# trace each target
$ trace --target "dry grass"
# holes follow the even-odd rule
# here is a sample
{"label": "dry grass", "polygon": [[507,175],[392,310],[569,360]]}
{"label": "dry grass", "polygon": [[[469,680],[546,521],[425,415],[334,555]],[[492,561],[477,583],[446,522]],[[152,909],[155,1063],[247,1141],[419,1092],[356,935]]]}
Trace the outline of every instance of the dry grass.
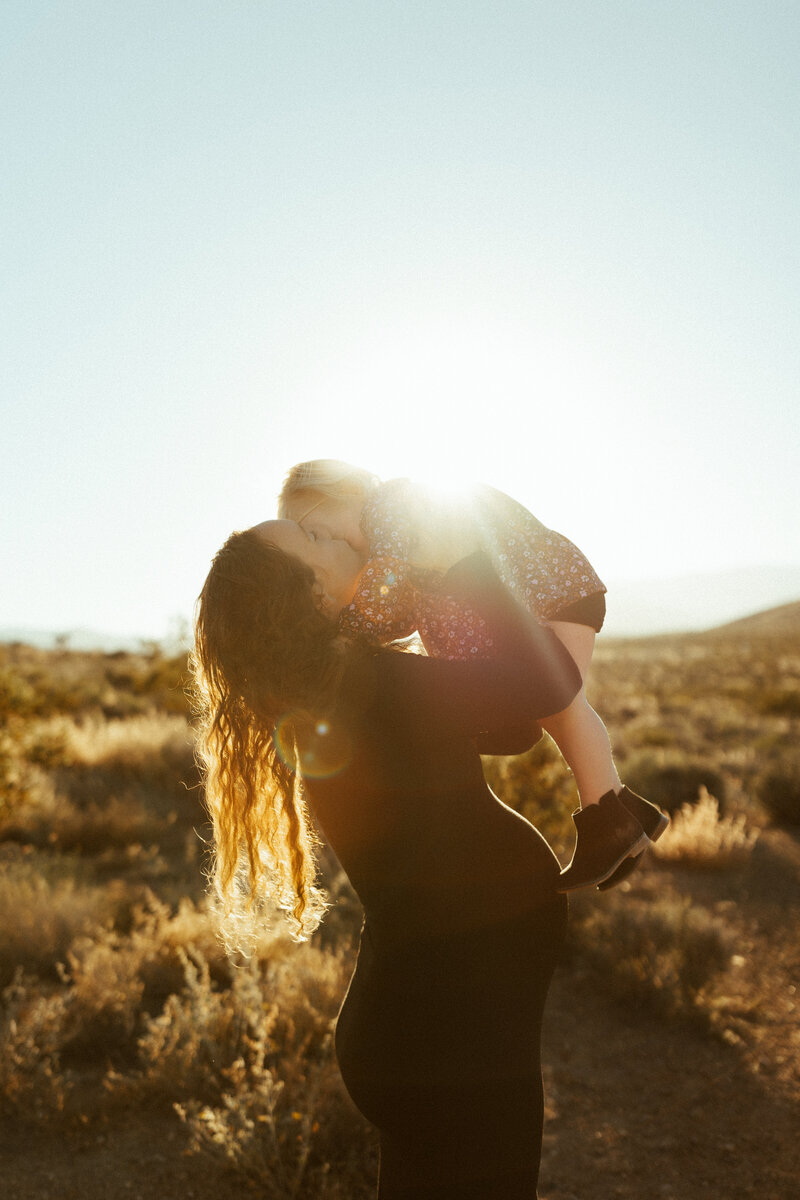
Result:
{"label": "dry grass", "polygon": [[155,760],[167,768],[183,762],[192,746],[185,719],[180,716],[153,711],[124,719],[109,721],[93,717],[79,723],[73,720],[64,720],[52,723],[55,731],[60,734],[65,750],[66,761],[91,766],[99,765],[124,767],[150,771]]}
{"label": "dry grass", "polygon": [[583,901],[573,916],[573,935],[581,961],[589,965],[602,980],[603,987],[626,999],[632,999],[663,1016],[708,1024],[708,1001],[714,994],[715,980],[730,966],[735,944],[725,923],[718,915],[684,897],[670,893],[659,895],[647,890],[609,893],[602,907]]}
{"label": "dry grass", "polygon": [[670,827],[654,846],[652,852],[661,861],[721,870],[734,865],[740,865],[747,860],[758,836],[757,830],[748,828],[745,813],[721,818],[718,801],[702,786],[696,804],[684,804],[672,820]]}
{"label": "dry grass", "polygon": [[[192,1152],[209,1156],[273,1200],[350,1200],[370,1194],[376,1163],[374,1139],[343,1091],[332,1054],[332,1028],[352,959],[359,908],[331,862],[326,870],[338,900],[313,944],[298,948],[279,935],[261,936],[248,959],[234,963],[224,955],[203,893],[202,856],[205,819],[197,792],[189,730],[176,687],[184,665],[155,655],[112,656],[41,652],[0,647],[0,1055],[0,1108],[34,1122],[112,1122],[130,1105],[160,1108],[186,1136]],[[621,1000],[722,1035],[740,1047],[764,1045],[783,1021],[785,1072],[793,1070],[790,980],[795,951],[783,935],[770,970],[781,979],[781,1002],[758,965],[761,946],[736,914],[769,823],[795,819],[800,638],[781,639],[696,637],[599,644],[591,700],[608,722],[623,779],[673,810],[673,824],[629,885],[611,892],[575,897],[572,973],[589,988],[610,988]],[[486,759],[487,775],[500,797],[537,822],[563,859],[571,852],[575,785],[553,745],[546,737],[528,754],[512,760]]]}
{"label": "dry grass", "polygon": [[374,1155],[364,1152],[371,1140],[364,1123],[345,1094],[334,1059],[332,1042],[333,1024],[347,974],[341,954],[322,953],[307,945],[287,959],[272,962],[265,978],[255,964],[237,973],[226,994],[213,993],[202,964],[186,959],[186,990],[181,998],[173,997],[161,1017],[152,1021],[140,1047],[151,1064],[148,1081],[174,1090],[176,1077],[193,1082],[188,1098],[175,1106],[191,1134],[192,1148],[227,1163],[259,1186],[259,1193],[275,1199],[343,1195],[339,1187],[365,1187],[374,1169]]}
{"label": "dry grass", "polygon": [[64,960],[69,948],[77,937],[114,920],[125,900],[121,888],[89,882],[69,860],[50,856],[43,862],[27,848],[20,853],[6,847],[0,858],[0,926],[0,987],[9,984],[18,969],[47,978],[55,978],[57,962]]}

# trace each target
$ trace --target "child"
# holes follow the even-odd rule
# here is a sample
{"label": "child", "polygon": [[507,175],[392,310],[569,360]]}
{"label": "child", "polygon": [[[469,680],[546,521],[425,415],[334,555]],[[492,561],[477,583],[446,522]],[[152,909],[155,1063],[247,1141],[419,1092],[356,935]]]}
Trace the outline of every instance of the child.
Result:
{"label": "child", "polygon": [[[467,503],[444,502],[407,479],[382,483],[370,473],[334,460],[314,460],[291,468],[279,498],[279,516],[294,520],[314,536],[345,540],[367,560],[351,604],[338,612],[332,599],[323,595],[321,605],[346,630],[367,632],[383,643],[418,633],[429,655],[458,659],[489,656],[493,648],[479,615],[448,596],[440,584],[448,567],[477,550],[484,550],[504,584],[536,619],[547,622],[573,656],[585,683],[596,637],[605,615],[604,586],[582,553],[563,536],[547,528],[510,497],[487,486],[475,489]],[[633,871],[649,841],[655,841],[668,826],[668,818],[657,808],[620,784],[605,726],[587,701],[584,687],[567,709],[542,721],[542,726],[554,739],[576,779],[581,807],[573,815],[577,836],[573,858],[561,877],[561,892],[590,886],[611,887]]]}

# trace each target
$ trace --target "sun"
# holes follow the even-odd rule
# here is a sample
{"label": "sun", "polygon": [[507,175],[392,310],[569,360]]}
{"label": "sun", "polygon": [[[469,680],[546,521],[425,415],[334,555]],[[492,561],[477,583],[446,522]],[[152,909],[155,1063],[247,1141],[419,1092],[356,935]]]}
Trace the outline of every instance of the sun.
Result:
{"label": "sun", "polygon": [[335,363],[327,363],[323,378],[313,387],[309,406],[313,411],[313,439],[321,457],[335,457],[372,471],[381,478],[410,477],[428,487],[453,492],[486,475],[488,419],[498,396],[513,392],[482,359],[490,354],[484,343],[479,355],[473,341],[441,329],[407,329],[362,343]]}
{"label": "sun", "polygon": [[292,460],[331,457],[368,469],[383,480],[406,476],[454,497],[478,482],[511,494],[553,528],[580,528],[587,515],[582,489],[569,486],[572,479],[592,478],[596,449],[609,436],[604,424],[605,402],[598,389],[604,373],[589,351],[558,330],[488,312],[459,308],[456,302],[450,312],[399,313],[393,322],[376,315],[375,323],[340,338],[328,353],[319,355],[304,378],[302,392],[292,404],[292,422],[286,424],[286,445],[292,432]]}

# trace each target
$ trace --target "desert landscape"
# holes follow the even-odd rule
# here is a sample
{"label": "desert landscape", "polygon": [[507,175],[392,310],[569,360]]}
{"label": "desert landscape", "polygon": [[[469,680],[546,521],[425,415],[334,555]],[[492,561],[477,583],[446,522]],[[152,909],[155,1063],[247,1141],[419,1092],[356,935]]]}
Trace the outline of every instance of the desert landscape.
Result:
{"label": "desert landscape", "polygon": [[[250,957],[230,960],[220,946],[204,886],[209,834],[196,772],[186,697],[187,660],[149,644],[139,653],[79,652],[65,644],[49,651],[22,644],[0,645],[0,1092],[3,1195],[9,1200],[215,1200],[252,1195],[269,1200],[364,1200],[374,1194],[376,1143],[341,1087],[332,1052],[331,1029],[355,955],[360,908],[330,855],[321,860],[332,908],[312,942],[298,946],[279,930],[263,934]],[[637,873],[618,889],[573,896],[571,942],[553,989],[545,1035],[546,1122],[540,1200],[794,1199],[800,1180],[800,764],[800,607],[798,602],[704,633],[630,639],[600,638],[590,698],[608,725],[624,781],[671,811],[674,823]],[[552,743],[545,738],[529,755],[484,763],[495,792],[538,824],[565,863],[572,846],[573,783]]]}

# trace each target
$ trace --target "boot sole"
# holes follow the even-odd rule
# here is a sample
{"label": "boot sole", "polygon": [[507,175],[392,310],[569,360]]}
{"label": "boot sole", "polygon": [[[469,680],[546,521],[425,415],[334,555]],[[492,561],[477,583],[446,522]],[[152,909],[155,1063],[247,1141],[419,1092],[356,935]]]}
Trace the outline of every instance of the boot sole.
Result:
{"label": "boot sole", "polygon": [[[637,840],[619,856],[609,869],[589,879],[585,879],[578,882],[561,883],[556,890],[561,894],[590,887],[596,887],[610,878],[627,859],[641,855],[650,843],[651,839],[643,832]],[[562,878],[571,869],[567,867],[562,874]]]}

